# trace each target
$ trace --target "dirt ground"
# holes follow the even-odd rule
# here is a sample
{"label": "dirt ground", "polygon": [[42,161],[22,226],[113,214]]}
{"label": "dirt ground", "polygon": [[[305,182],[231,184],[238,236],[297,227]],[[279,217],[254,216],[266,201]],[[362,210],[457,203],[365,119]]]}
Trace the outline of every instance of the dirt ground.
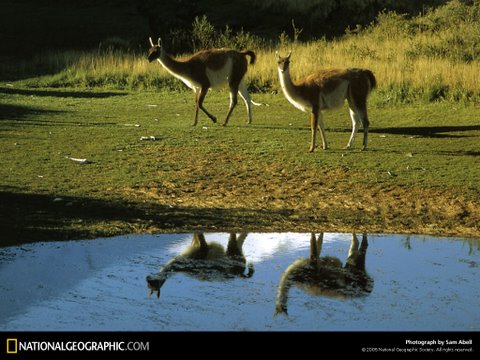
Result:
{"label": "dirt ground", "polygon": [[347,170],[332,170],[315,179],[311,174],[276,170],[269,176],[247,176],[243,173],[232,173],[228,176],[215,176],[204,170],[202,180],[179,183],[162,181],[147,187],[111,189],[109,196],[101,193],[97,198],[87,197],[65,197],[60,199],[47,195],[0,192],[0,245],[5,246],[36,241],[44,241],[94,238],[136,233],[163,233],[199,231],[212,232],[237,231],[262,232],[349,232],[423,234],[442,236],[480,237],[480,212],[477,201],[461,194],[456,194],[440,189],[377,185],[371,186],[361,182],[358,175],[351,176]]}
{"label": "dirt ground", "polygon": [[[321,179],[312,181],[311,174],[289,174],[280,170],[276,175],[267,180],[263,177],[237,178],[233,174],[231,179],[207,176],[208,180],[179,186],[166,182],[147,188],[126,190],[130,196],[140,198],[144,201],[166,204],[173,209],[198,209],[197,225],[207,230],[226,229],[244,229],[262,231],[312,231],[409,233],[475,237],[480,235],[480,212],[477,202],[462,195],[450,193],[441,189],[410,188],[398,186],[385,187],[385,185],[368,186],[350,181],[348,171],[336,169],[327,174],[322,174]],[[189,220],[185,226],[176,222],[175,230],[189,230],[188,226],[198,227]],[[164,230],[153,225],[152,231]],[[219,216],[215,217],[217,211]]]}

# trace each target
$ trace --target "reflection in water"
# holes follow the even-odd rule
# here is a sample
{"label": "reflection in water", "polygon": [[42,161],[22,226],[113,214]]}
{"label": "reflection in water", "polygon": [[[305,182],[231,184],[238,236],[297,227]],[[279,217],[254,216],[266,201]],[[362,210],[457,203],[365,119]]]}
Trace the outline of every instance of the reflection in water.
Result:
{"label": "reflection in water", "polygon": [[296,286],[307,292],[318,296],[322,296],[339,299],[351,298],[365,296],[371,293],[373,286],[373,279],[366,273],[365,264],[365,260],[368,244],[367,235],[363,234],[362,241],[360,245],[356,234],[353,233],[348,256],[344,267],[338,258],[329,256],[320,257],[323,241],[323,233],[319,234],[318,240],[313,232],[310,241],[310,258],[300,258],[288,267],[282,275],[280,282],[277,289],[276,307],[276,311],[275,315],[282,313],[288,315],[287,309],[288,293],[292,286]]}
{"label": "reflection in water", "polygon": [[234,233],[229,234],[229,237],[226,251],[221,244],[214,242],[207,242],[203,233],[195,232],[191,244],[181,255],[177,256],[168,262],[157,274],[146,276],[147,285],[150,290],[150,295],[155,292],[160,298],[160,290],[167,278],[177,272],[182,272],[187,274],[200,280],[219,281],[239,277],[250,278],[254,272],[253,264],[249,263],[246,267],[246,260],[242,248],[247,235],[246,233],[242,233],[238,236]]}
{"label": "reflection in water", "polygon": [[[480,239],[460,239],[413,235],[368,235],[368,250],[366,236],[352,239],[352,234],[326,233],[311,244],[311,233],[250,233],[246,234],[207,233],[203,234],[177,234],[133,235],[82,241],[47,242],[0,248],[0,331],[341,331],[480,331],[480,314],[478,310],[480,265]],[[284,271],[303,257],[308,257],[311,248],[317,263],[310,267],[318,272],[319,264],[330,265],[331,271],[324,279],[323,290],[313,274],[311,283],[317,286],[316,293],[329,294],[335,298],[312,295],[302,289],[311,286],[298,273],[295,280],[285,272],[284,280],[291,279],[284,284],[283,308],[290,316],[273,316],[280,279]],[[161,287],[158,281],[157,291],[163,292],[161,302],[146,298],[146,277],[174,258],[184,265]],[[209,249],[211,259],[216,252],[222,254],[215,263],[198,257],[204,256],[210,242],[221,244],[224,250]],[[181,259],[180,254],[197,252],[197,259]],[[173,270],[177,265],[169,265],[157,276],[168,278],[167,269]],[[194,246],[187,252],[194,237]],[[202,279],[225,281],[198,281]],[[349,289],[343,288],[343,284],[349,284]]]}

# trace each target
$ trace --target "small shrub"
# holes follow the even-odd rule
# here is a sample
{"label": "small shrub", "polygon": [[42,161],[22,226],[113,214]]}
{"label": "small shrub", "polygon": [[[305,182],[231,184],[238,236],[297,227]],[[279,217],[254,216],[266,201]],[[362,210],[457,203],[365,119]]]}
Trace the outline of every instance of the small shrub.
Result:
{"label": "small shrub", "polygon": [[397,84],[393,85],[393,84],[377,90],[380,104],[403,104],[410,103],[419,98],[419,90],[415,88],[412,84],[408,82]]}
{"label": "small shrub", "polygon": [[368,44],[362,44],[362,46],[357,45],[357,43],[353,42],[347,46],[343,51],[346,56],[349,56],[356,60],[373,59],[379,59],[379,57],[376,50],[371,48]]}
{"label": "small shrub", "polygon": [[216,46],[216,36],[217,34],[214,27],[207,19],[205,15],[200,18],[196,16],[192,26],[192,38],[194,51],[211,48]]}
{"label": "small shrub", "polygon": [[249,81],[247,81],[247,87],[249,92],[252,93],[267,93],[272,91],[273,87],[273,81],[269,79],[267,80],[262,80],[256,77],[249,79]]}
{"label": "small shrub", "polygon": [[410,23],[406,17],[406,15],[398,14],[394,12],[382,12],[378,14],[376,21],[369,26],[366,31],[370,36],[374,37],[378,41],[382,41],[402,38],[411,36],[413,31]]}
{"label": "small shrub", "polygon": [[449,91],[449,86],[443,83],[442,79],[441,78],[437,78],[434,82],[430,84],[426,91],[427,101],[432,102],[443,101],[447,99]]}
{"label": "small shrub", "polygon": [[245,49],[251,49],[260,48],[265,46],[265,41],[254,35],[241,29],[234,34],[233,30],[227,25],[223,31],[217,30],[215,28],[207,19],[205,15],[201,18],[196,17],[193,23],[192,28],[191,36],[193,43],[193,50],[196,51],[211,48],[222,48]]}

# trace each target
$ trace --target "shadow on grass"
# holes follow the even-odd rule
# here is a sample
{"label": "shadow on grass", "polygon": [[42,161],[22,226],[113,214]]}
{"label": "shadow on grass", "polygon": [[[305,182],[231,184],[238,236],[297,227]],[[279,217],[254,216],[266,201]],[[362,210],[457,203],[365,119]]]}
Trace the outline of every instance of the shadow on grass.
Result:
{"label": "shadow on grass", "polygon": [[459,132],[480,131],[480,125],[470,125],[466,126],[442,126],[420,127],[400,127],[378,128],[373,128],[368,132],[375,133],[399,135],[413,136],[433,138],[452,138],[469,137],[469,135],[461,134],[450,134],[452,133]]}
{"label": "shadow on grass", "polygon": [[[442,126],[420,127],[399,127],[377,128],[370,128],[369,133],[389,134],[433,138],[457,138],[474,136],[475,135],[461,134],[453,134],[451,133],[459,132],[480,131],[480,125],[468,125],[464,126]],[[310,128],[308,124],[301,126],[274,126],[261,124],[256,127],[269,130],[279,130],[306,131],[310,131]],[[347,127],[337,128],[339,127],[328,127],[328,124],[326,130],[328,137],[328,132],[351,133],[352,129]],[[361,135],[363,129],[360,127],[357,133]]]}
{"label": "shadow on grass", "polygon": [[120,92],[103,92],[81,91],[66,91],[50,90],[28,89],[19,89],[0,87],[0,93],[16,95],[34,96],[45,97],[61,97],[68,98],[66,97],[77,98],[105,98],[117,96],[124,96],[128,93]]}
{"label": "shadow on grass", "polygon": [[[79,126],[100,127],[105,126],[118,125],[114,122],[83,122],[52,119],[51,116],[65,114],[67,111],[45,109],[21,105],[1,104],[0,102],[0,119],[3,123],[0,122],[0,131],[6,131],[20,124],[23,125],[42,126],[40,127],[73,126],[77,127]],[[48,117],[48,119],[41,119],[38,117]]]}
{"label": "shadow on grass", "polygon": [[[383,154],[388,153],[393,154],[397,154],[402,156],[406,156],[406,154],[410,153],[415,155],[422,154],[436,155],[440,156],[463,157],[476,157],[480,156],[480,151],[460,150],[443,150],[433,149],[419,150],[417,149],[412,152],[403,150],[386,150],[381,148],[377,148],[369,145],[367,152],[379,153]],[[360,149],[357,150],[360,151]]]}
{"label": "shadow on grass", "polygon": [[41,115],[51,115],[64,113],[64,111],[50,110],[33,107],[21,105],[1,104],[0,102],[0,120],[22,120],[29,117],[33,117]]}
{"label": "shadow on grass", "polygon": [[254,227],[259,225],[263,219],[272,220],[278,219],[289,214],[288,210],[273,212],[265,210],[175,207],[152,203],[148,204],[143,203],[127,202],[119,200],[102,200],[78,197],[56,197],[49,195],[23,193],[14,188],[4,188],[0,193],[0,247],[39,241],[45,241],[96,238],[123,234],[147,232],[151,229],[164,232],[181,232],[197,230],[223,230]]}

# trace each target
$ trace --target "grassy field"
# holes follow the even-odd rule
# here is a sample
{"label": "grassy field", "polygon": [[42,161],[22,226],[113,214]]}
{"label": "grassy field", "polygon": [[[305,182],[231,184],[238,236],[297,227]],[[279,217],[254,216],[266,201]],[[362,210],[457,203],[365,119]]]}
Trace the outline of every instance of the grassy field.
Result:
{"label": "grassy field", "polygon": [[[427,233],[450,235],[478,236],[480,220],[478,180],[480,176],[479,149],[480,127],[478,106],[444,102],[387,105],[379,92],[374,93],[370,102],[371,133],[368,151],[360,152],[361,134],[352,151],[344,150],[351,127],[347,108],[326,113],[327,136],[331,150],[307,153],[309,142],[308,115],[293,108],[280,94],[254,94],[254,100],[269,103],[270,107],[255,107],[253,125],[246,125],[246,111],[240,103],[226,129],[213,123],[202,114],[198,127],[193,127],[193,96],[190,92],[118,91],[63,89],[31,89],[5,85],[0,88],[0,164],[0,208],[1,244],[50,239],[87,238],[125,233],[204,230],[299,231],[349,231]],[[206,100],[206,107],[222,119],[228,108],[228,93],[211,91]],[[87,164],[81,164],[68,158],[87,159]]]}
{"label": "grassy field", "polygon": [[[69,45],[72,31],[78,31],[78,26],[68,27],[63,37],[45,36],[66,22],[44,21],[54,16],[42,1],[38,18],[22,31],[38,30],[40,37],[25,57],[10,24],[15,14],[38,11],[24,3],[8,2],[5,44],[17,44],[0,59],[0,227],[0,245],[40,240],[84,238],[138,232],[207,230],[292,231],[347,231],[392,232],[479,236],[480,116],[480,8],[477,1],[471,4],[454,0],[414,17],[388,12],[380,13],[372,25],[348,29],[343,37],[334,39],[302,39],[302,32],[292,20],[292,31],[279,34],[277,41],[242,31],[215,28],[206,17],[197,17],[189,30],[183,32],[195,48],[216,47],[252,48],[257,54],[257,62],[247,72],[247,82],[255,100],[271,105],[254,109],[254,123],[248,127],[243,103],[239,105],[226,129],[214,124],[202,115],[200,125],[193,129],[193,95],[156,63],[146,62],[147,44],[127,46],[115,35],[118,29],[101,20],[108,7],[96,12],[89,1],[76,21],[95,13],[87,38],[100,27],[97,38],[111,41],[99,43],[95,50],[83,43]],[[344,150],[351,128],[347,107],[325,114],[330,150],[307,153],[309,142],[308,116],[293,108],[280,93],[274,53],[277,48],[282,54],[292,50],[292,74],[294,79],[327,67],[364,67],[374,71],[379,85],[369,100],[371,131],[368,152],[359,152],[360,135],[353,151]],[[205,106],[221,119],[228,109],[228,93],[211,92]],[[127,1],[117,0],[128,7],[117,10],[115,19],[127,18],[142,25],[135,37],[147,32],[143,18]],[[78,4],[70,3],[58,8],[60,14],[74,13]],[[308,2],[297,1],[294,5],[302,9]],[[72,159],[87,159],[83,165]]]}

